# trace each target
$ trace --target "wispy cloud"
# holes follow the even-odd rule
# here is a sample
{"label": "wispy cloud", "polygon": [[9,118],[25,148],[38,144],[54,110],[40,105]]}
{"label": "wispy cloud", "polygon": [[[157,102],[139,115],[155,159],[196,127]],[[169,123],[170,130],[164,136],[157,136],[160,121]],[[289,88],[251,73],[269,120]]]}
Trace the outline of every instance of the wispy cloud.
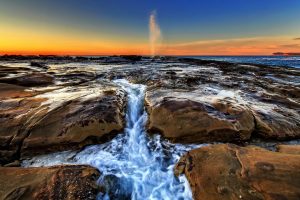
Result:
{"label": "wispy cloud", "polygon": [[294,44],[290,42],[290,37],[253,37],[249,38],[237,38],[229,39],[207,40],[194,41],[190,42],[165,45],[161,47],[164,54],[190,55],[269,55],[277,51],[299,51],[300,47],[299,44]]}
{"label": "wispy cloud", "polygon": [[283,44],[285,45],[280,45],[280,47],[285,48],[300,48],[300,44]]}
{"label": "wispy cloud", "polygon": [[294,40],[300,40],[300,36],[299,38],[294,38]]}

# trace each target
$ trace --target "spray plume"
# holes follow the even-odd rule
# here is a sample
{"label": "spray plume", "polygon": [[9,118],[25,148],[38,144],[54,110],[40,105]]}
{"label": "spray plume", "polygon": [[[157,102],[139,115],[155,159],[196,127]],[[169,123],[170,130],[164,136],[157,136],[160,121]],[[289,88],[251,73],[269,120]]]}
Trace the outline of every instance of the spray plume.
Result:
{"label": "spray plume", "polygon": [[154,56],[157,54],[157,47],[160,45],[162,36],[161,35],[161,31],[156,19],[156,11],[152,11],[149,18],[149,29],[150,43],[150,47],[151,55]]}

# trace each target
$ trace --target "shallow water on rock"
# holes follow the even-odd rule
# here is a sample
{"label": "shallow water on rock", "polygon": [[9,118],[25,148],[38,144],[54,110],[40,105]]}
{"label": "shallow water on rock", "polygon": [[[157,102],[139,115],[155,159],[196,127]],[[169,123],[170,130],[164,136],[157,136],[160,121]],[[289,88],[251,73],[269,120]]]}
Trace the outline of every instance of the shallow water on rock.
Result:
{"label": "shallow water on rock", "polygon": [[87,164],[97,168],[101,171],[102,175],[99,179],[99,185],[103,185],[105,192],[99,194],[97,199],[168,199],[172,200],[181,199],[192,200],[192,196],[187,179],[183,176],[175,177],[173,171],[174,165],[185,152],[194,148],[200,147],[202,145],[190,145],[174,144],[162,139],[158,134],[150,137],[145,133],[145,126],[147,119],[147,114],[144,107],[144,102],[145,86],[131,83],[121,79],[114,82],[119,85],[127,92],[128,100],[126,118],[126,126],[124,133],[120,134],[110,141],[103,144],[90,146],[79,152],[68,151],[35,157],[29,160],[24,160],[22,164],[25,167],[49,166],[61,164]]}

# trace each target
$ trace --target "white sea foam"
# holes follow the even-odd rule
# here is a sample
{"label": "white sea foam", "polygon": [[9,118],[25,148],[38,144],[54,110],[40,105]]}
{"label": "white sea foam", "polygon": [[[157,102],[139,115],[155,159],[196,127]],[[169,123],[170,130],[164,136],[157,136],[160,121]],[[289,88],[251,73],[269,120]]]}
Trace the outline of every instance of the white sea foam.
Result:
{"label": "white sea foam", "polygon": [[127,122],[125,130],[123,134],[119,134],[115,139],[103,144],[89,146],[79,153],[68,151],[35,157],[30,160],[23,161],[22,165],[26,167],[33,166],[49,166],[61,164],[87,164],[97,168],[103,173],[99,179],[99,184],[105,185],[107,194],[98,194],[98,199],[109,199],[109,195],[117,199],[124,198],[128,198],[140,200],[149,199],[158,199],[156,200],[167,199],[173,200],[180,199],[192,200],[192,196],[187,179],[183,176],[175,177],[173,171],[174,166],[182,154],[191,149],[199,147],[202,145],[191,145],[173,144],[163,139],[158,135],[148,137],[145,131],[145,124],[147,120],[147,114],[144,108],[144,96],[145,86],[130,83],[125,80],[118,80],[114,81],[119,85],[127,92],[128,98],[128,102],[126,118]]}

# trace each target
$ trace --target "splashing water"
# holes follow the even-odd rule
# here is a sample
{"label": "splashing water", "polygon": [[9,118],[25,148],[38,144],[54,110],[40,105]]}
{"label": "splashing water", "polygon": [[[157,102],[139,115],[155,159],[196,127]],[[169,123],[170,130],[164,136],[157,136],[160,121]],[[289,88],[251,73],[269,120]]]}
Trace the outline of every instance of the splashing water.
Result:
{"label": "splashing water", "polygon": [[150,13],[149,23],[150,45],[151,55],[154,56],[157,54],[157,47],[161,41],[162,36],[161,35],[161,31],[156,19],[156,11],[152,11],[151,15]]}
{"label": "splashing water", "polygon": [[48,166],[60,164],[88,164],[99,169],[102,174],[98,181],[100,185],[104,185],[106,193],[98,195],[98,199],[102,199],[106,200],[110,197],[114,199],[131,199],[135,200],[154,199],[160,200],[163,199],[169,200],[184,199],[188,200],[193,198],[188,183],[185,176],[175,177],[173,171],[173,167],[183,153],[193,148],[199,147],[199,145],[190,145],[172,144],[165,140],[161,139],[159,135],[155,135],[152,137],[148,137],[145,131],[145,126],[147,119],[147,114],[144,107],[144,96],[145,86],[136,84],[132,84],[123,79],[114,81],[119,85],[127,92],[128,100],[126,119],[126,126],[124,134],[120,134],[112,140],[103,144],[90,146],[78,153],[69,151],[40,156],[31,159],[23,161],[22,165],[26,167],[31,166]]}

